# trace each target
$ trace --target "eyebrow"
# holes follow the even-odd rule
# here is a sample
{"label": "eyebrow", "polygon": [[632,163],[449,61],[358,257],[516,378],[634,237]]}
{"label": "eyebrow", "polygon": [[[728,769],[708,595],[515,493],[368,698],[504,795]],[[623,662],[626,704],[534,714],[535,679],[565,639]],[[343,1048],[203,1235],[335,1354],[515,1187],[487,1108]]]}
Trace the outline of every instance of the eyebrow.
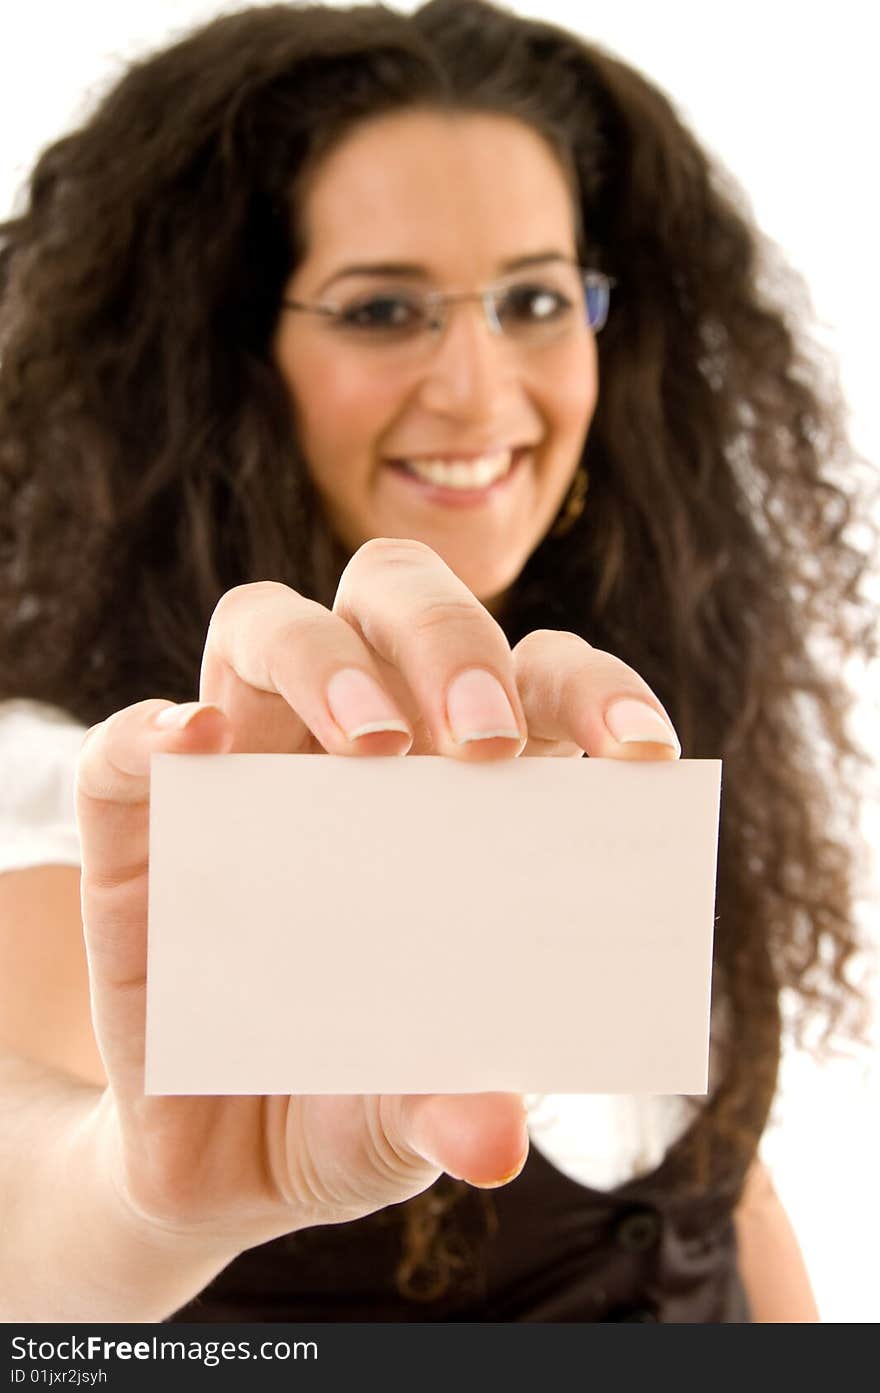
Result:
{"label": "eyebrow", "polygon": [[[388,278],[429,279],[430,269],[418,263],[404,262],[374,262],[348,265],[333,273],[316,292],[322,296],[333,283],[346,277],[359,276]],[[549,262],[565,262],[572,265],[573,258],[556,250],[547,250],[518,257],[500,264],[499,274],[506,274]]]}

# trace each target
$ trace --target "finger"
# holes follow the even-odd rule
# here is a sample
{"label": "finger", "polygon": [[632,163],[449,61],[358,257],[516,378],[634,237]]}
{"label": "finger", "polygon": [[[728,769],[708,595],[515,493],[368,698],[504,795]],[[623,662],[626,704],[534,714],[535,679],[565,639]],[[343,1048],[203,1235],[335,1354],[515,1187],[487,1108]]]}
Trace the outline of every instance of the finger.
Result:
{"label": "finger", "polygon": [[413,540],[380,538],[365,543],[350,560],[341,577],[333,608],[379,657],[400,673],[421,712],[435,753],[470,761],[516,757],[527,743],[526,721],[517,689],[511,651],[501,627],[431,547]]}
{"label": "finger", "polygon": [[[82,859],[81,899],[96,1035],[111,1083],[123,1069],[142,1070],[148,874],[150,760],[153,753],[221,753],[229,749],[232,732],[224,715],[214,708],[193,703],[177,707],[160,700],[146,700],[113,715],[87,732],[76,765],[75,798]],[[171,725],[157,723],[162,715]]]}
{"label": "finger", "polygon": [[235,588],[221,597],[209,625],[202,665],[200,698],[221,707],[233,725],[233,752],[313,752],[316,748],[335,754],[404,755],[412,745],[413,731],[403,711],[384,685],[370,648],[341,617],[278,582],[261,582]]}
{"label": "finger", "polygon": [[660,701],[637,672],[615,656],[594,647],[573,633],[537,629],[523,638],[513,649],[514,670],[531,737],[525,754],[579,754],[628,760],[658,759],[675,760],[682,752],[676,733]]}

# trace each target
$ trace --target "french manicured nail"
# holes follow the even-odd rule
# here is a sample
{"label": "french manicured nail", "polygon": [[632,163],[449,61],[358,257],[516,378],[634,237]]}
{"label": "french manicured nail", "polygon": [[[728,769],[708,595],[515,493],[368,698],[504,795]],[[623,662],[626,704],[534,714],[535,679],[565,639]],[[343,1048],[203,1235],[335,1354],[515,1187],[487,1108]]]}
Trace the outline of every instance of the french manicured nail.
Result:
{"label": "french manicured nail", "polygon": [[460,744],[492,738],[522,740],[512,708],[504,690],[496,678],[486,670],[473,668],[460,673],[449,686],[446,703],[448,722],[456,742]]}
{"label": "french manicured nail", "polygon": [[352,741],[366,734],[388,731],[400,732],[412,739],[412,732],[384,691],[370,675],[359,669],[344,669],[335,673],[328,683],[326,694],[329,708],[334,719],[344,732],[348,740]]}
{"label": "french manicured nail", "polygon": [[182,730],[203,710],[207,709],[203,703],[192,702],[165,707],[154,718],[154,725],[160,729],[169,730]]}
{"label": "french manicured nail", "polygon": [[636,699],[622,699],[612,703],[605,713],[605,722],[613,737],[620,743],[660,743],[670,746],[680,753],[680,744],[674,731],[664,717],[648,704]]}

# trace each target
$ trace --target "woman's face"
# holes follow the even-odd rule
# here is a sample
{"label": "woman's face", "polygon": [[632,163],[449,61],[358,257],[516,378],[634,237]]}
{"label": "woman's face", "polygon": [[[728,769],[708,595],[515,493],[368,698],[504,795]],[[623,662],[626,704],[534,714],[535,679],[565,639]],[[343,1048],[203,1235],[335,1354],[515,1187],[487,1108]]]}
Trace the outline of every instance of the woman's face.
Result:
{"label": "woman's face", "polygon": [[[560,275],[577,254],[573,207],[564,174],[549,148],[531,128],[511,118],[480,114],[452,115],[413,111],[380,117],[361,124],[320,163],[309,183],[303,209],[307,253],[285,288],[285,299],[350,307],[370,302],[366,326],[345,326],[319,314],[282,310],[273,346],[274,357],[289,390],[300,444],[333,531],[352,552],[371,537],[414,538],[432,547],[483,603],[493,607],[517,576],[558,513],[579,460],[598,392],[595,341],[581,311],[572,316],[562,337],[525,340],[492,332],[479,299],[453,304],[441,330],[399,338],[374,323],[407,311],[407,302],[388,301],[389,293],[474,291],[524,272],[512,264],[541,256],[525,276]],[[453,481],[442,465],[471,460],[470,470]],[[485,482],[511,461],[513,466],[489,488]],[[483,457],[481,479],[473,473],[475,457]],[[422,479],[404,471],[403,461],[421,472]]]}

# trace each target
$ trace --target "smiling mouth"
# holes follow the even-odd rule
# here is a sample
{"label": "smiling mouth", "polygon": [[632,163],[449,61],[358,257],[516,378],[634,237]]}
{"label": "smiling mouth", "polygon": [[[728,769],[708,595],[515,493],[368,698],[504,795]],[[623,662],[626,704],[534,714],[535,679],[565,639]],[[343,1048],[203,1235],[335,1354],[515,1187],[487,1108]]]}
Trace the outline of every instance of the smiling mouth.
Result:
{"label": "smiling mouth", "polygon": [[485,454],[466,460],[437,457],[429,458],[388,460],[389,466],[413,479],[446,491],[466,493],[482,493],[508,477],[528,451],[529,447],[517,447]]}

